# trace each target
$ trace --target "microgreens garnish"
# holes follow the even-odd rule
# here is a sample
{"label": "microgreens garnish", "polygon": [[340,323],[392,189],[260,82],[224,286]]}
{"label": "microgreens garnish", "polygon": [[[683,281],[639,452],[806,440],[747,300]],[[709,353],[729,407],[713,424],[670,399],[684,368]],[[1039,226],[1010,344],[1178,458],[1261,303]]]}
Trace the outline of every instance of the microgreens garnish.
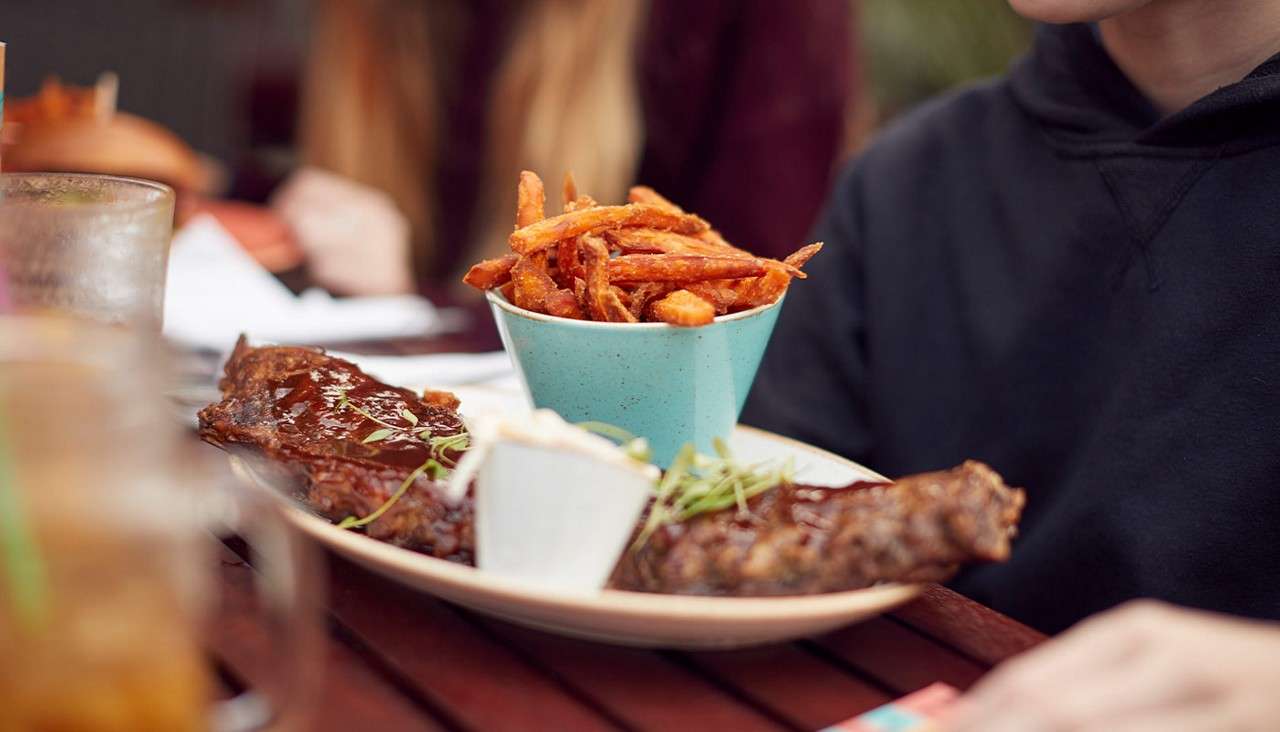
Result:
{"label": "microgreens garnish", "polygon": [[350,409],[365,418],[391,430],[404,430],[403,426],[392,424],[378,418],[356,404],[350,401],[344,390],[336,406],[339,410],[344,409]]}
{"label": "microgreens garnish", "polygon": [[[794,480],[794,464],[790,457],[772,469],[766,462],[743,466],[737,462],[725,442],[717,437],[713,442],[715,456],[697,453],[692,443],[685,444],[654,487],[655,497],[645,524],[636,540],[636,546],[643,545],[652,533],[665,524],[682,522],[700,514],[726,509],[735,506],[740,514],[749,515],[748,501],[755,496]],[[651,455],[647,442],[616,426],[600,422],[582,422],[576,426],[616,441],[631,457],[649,463]]]}
{"label": "microgreens garnish", "polygon": [[645,438],[638,437],[624,429],[607,423],[594,421],[576,423],[576,427],[598,434],[616,442],[626,455],[634,460],[645,463],[650,463],[652,459],[652,452]]}
{"label": "microgreens garnish", "polygon": [[372,432],[362,440],[362,444],[368,444],[374,442],[380,441],[393,434],[393,430],[386,428],[382,428]]}
{"label": "microgreens garnish", "polygon": [[428,458],[425,462],[409,474],[394,493],[378,508],[373,512],[362,518],[350,516],[337,523],[339,529],[350,529],[363,527],[376,520],[389,510],[396,501],[405,494],[414,481],[424,473],[428,473],[431,479],[437,479],[448,472],[446,468],[434,459]]}
{"label": "microgreens garnish", "polygon": [[461,432],[450,435],[442,436],[427,436],[422,438],[428,442],[432,455],[442,462],[448,462],[452,468],[456,463],[445,455],[445,451],[462,452],[468,449],[470,445],[470,435],[466,432]]}
{"label": "microgreens garnish", "polygon": [[387,512],[408,490],[413,483],[424,474],[431,480],[440,480],[448,476],[456,464],[456,460],[447,453],[463,452],[469,448],[471,436],[465,431],[447,435],[434,436],[430,428],[419,428],[419,418],[407,408],[401,408],[399,416],[409,423],[408,427],[383,421],[350,400],[344,391],[337,404],[339,409],[349,409],[383,427],[373,431],[361,440],[361,444],[375,443],[397,434],[406,435],[419,439],[426,443],[429,457],[419,466],[411,472],[392,495],[373,512],[362,518],[350,516],[339,522],[337,526],[344,529],[360,528],[373,522]]}
{"label": "microgreens garnish", "polygon": [[636,540],[636,546],[643,545],[652,533],[663,525],[685,521],[698,515],[736,507],[739,515],[750,516],[748,501],[755,496],[794,480],[794,463],[790,457],[774,468],[764,463],[744,465],[737,462],[724,442],[718,438],[713,441],[716,456],[697,453],[690,442],[684,445],[660,480],[655,490],[655,498],[644,526]]}

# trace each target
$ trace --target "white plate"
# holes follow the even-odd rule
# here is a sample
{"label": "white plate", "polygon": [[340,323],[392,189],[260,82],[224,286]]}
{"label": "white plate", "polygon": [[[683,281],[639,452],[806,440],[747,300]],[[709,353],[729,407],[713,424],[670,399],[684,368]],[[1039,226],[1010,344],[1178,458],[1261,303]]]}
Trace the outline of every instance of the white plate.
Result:
{"label": "white plate", "polygon": [[[807,596],[754,598],[695,597],[605,590],[590,595],[572,594],[532,588],[467,567],[436,559],[340,529],[296,506],[286,512],[293,525],[339,554],[371,570],[406,585],[476,611],[522,625],[568,636],[625,645],[692,649],[744,647],[814,635],[881,614],[912,599],[922,590],[920,585],[887,584],[866,589]],[[806,483],[841,485],[857,480],[884,480],[879,474],[828,452],[760,430],[739,426],[729,442],[734,453],[754,460],[794,457],[800,476]],[[455,390],[463,401],[463,413],[474,413],[467,404],[495,408],[523,408],[519,393],[501,394],[479,386]],[[243,470],[248,465],[232,458]]]}

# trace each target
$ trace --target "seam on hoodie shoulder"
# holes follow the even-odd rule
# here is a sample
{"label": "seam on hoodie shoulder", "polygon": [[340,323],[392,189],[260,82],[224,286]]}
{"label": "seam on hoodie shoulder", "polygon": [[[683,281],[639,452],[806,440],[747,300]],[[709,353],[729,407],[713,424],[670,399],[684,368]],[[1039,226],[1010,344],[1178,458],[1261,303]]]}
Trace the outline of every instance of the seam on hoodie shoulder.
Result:
{"label": "seam on hoodie shoulder", "polygon": [[1153,292],[1159,289],[1163,281],[1158,253],[1152,251],[1150,244],[1199,179],[1219,160],[1226,145],[1220,145],[1213,156],[1197,161],[1181,175],[1174,188],[1153,216],[1142,226],[1119,192],[1117,182],[1104,166],[1101,158],[1095,158],[1095,165],[1113,201],[1119,210],[1127,228],[1132,246],[1128,255],[1113,276],[1112,288],[1118,290],[1137,253],[1142,258],[1149,292]]}

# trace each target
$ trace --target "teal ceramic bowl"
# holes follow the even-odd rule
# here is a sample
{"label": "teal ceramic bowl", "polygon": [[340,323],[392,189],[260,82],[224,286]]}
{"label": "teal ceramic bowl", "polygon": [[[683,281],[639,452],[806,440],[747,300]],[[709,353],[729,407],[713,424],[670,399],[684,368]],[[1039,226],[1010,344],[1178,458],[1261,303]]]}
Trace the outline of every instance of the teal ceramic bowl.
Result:
{"label": "teal ceramic bowl", "polygon": [[714,437],[728,438],[737,420],[784,301],[716,318],[712,324],[694,328],[682,328],[659,323],[604,323],[560,318],[521,309],[506,301],[497,291],[490,291],[487,296],[503,342],[520,376],[532,406],[553,409],[569,422],[600,421],[618,426],[649,440],[656,464],[666,467],[684,443],[693,442],[699,451],[710,453]]}

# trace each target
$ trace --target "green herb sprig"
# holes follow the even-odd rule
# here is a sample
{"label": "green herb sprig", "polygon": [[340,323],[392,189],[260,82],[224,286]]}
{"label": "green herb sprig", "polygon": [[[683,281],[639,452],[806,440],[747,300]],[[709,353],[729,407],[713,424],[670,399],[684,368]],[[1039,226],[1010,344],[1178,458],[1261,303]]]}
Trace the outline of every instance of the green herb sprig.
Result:
{"label": "green herb sprig", "polygon": [[647,520],[635,542],[636,547],[642,546],[655,531],[664,525],[686,521],[698,515],[728,509],[736,505],[739,515],[750,515],[748,500],[774,488],[794,481],[795,471],[793,459],[787,458],[779,464],[759,463],[744,466],[736,460],[723,440],[717,438],[713,441],[715,456],[697,453],[690,442],[684,445],[658,483]]}
{"label": "green herb sprig", "polygon": [[[713,442],[715,456],[697,453],[692,443],[685,443],[655,486],[655,497],[645,524],[635,542],[636,547],[642,546],[657,529],[664,525],[686,521],[700,514],[727,509],[736,505],[740,514],[749,515],[748,500],[780,485],[793,482],[795,474],[794,461],[790,457],[778,464],[762,463],[743,465],[737,462],[725,442],[717,437]],[[626,449],[643,443],[646,463],[650,459],[647,443],[621,428],[601,422],[583,422],[576,426],[612,439]]]}
{"label": "green herb sprig", "polygon": [[361,444],[369,444],[381,441],[395,434],[406,434],[426,442],[429,457],[419,466],[409,474],[393,494],[374,511],[364,517],[348,516],[337,524],[338,528],[347,529],[361,528],[373,522],[386,513],[408,490],[418,478],[425,474],[432,480],[440,480],[447,477],[456,466],[456,461],[448,453],[464,452],[470,447],[470,435],[465,430],[454,434],[437,436],[432,434],[430,428],[418,428],[419,418],[407,408],[401,408],[400,416],[408,422],[409,426],[393,424],[380,419],[350,400],[344,391],[338,402],[338,409],[349,409],[382,427],[372,432],[361,440]]}
{"label": "green herb sprig", "polygon": [[648,463],[652,462],[652,451],[646,439],[637,436],[622,428],[604,422],[594,421],[585,421],[574,425],[580,428],[603,436],[617,443],[628,457],[639,462]]}

